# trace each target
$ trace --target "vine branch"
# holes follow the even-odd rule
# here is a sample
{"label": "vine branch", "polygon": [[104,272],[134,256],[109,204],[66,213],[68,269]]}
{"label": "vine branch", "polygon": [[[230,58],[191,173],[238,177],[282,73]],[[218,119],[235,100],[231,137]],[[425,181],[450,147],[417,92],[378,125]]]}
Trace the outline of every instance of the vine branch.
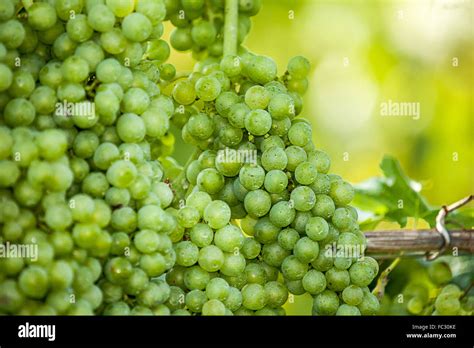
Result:
{"label": "vine branch", "polygon": [[[404,255],[416,255],[423,254],[429,251],[440,250],[444,244],[444,238],[434,229],[426,229],[422,230],[398,230],[376,231],[366,231],[365,234],[367,241],[367,254],[376,254],[386,258],[394,258],[398,256],[403,252]],[[462,252],[474,253],[474,229],[467,230],[450,230],[451,242],[447,250]]]}

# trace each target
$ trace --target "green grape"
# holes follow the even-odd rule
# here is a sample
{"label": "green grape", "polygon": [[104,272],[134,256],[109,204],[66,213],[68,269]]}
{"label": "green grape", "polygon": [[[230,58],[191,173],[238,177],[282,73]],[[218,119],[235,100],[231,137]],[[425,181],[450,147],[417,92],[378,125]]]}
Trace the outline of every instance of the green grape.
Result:
{"label": "green grape", "polygon": [[327,271],[325,275],[326,275],[327,287],[332,290],[337,291],[341,291],[345,289],[350,283],[351,281],[348,270],[339,270],[335,268],[331,268],[331,269]]}
{"label": "green grape", "polygon": [[286,168],[287,169],[292,172],[296,170],[297,166],[301,163],[306,161],[307,159],[307,155],[303,148],[300,147],[295,145],[294,145],[287,147],[285,150],[286,156],[287,154],[288,162]]}
{"label": "green grape", "polygon": [[210,227],[206,224],[200,223],[198,223],[191,228],[190,235],[191,241],[198,246],[198,247],[203,248],[211,244],[212,240],[214,237],[214,233]]}
{"label": "green grape", "polygon": [[241,252],[244,257],[249,260],[251,259],[255,259],[260,253],[261,249],[262,248],[260,243],[254,239],[252,238],[245,238],[244,242],[241,249]]}
{"label": "green grape", "polygon": [[218,300],[222,302],[225,301],[229,294],[230,287],[226,281],[224,279],[220,278],[214,278],[209,281],[209,282],[206,287],[205,291],[208,299],[212,300],[214,299]]}
{"label": "green grape", "polygon": [[219,192],[224,186],[225,181],[223,175],[219,173],[216,169],[212,168],[207,168],[200,172],[197,178],[197,185],[199,189],[206,192],[210,194],[215,194]]}
{"label": "green grape", "polygon": [[358,286],[362,287],[367,286],[370,284],[377,274],[373,268],[366,262],[361,261],[357,261],[351,266],[349,270],[350,278],[351,283]]}
{"label": "green grape", "polygon": [[204,304],[202,308],[202,315],[205,316],[220,316],[225,315],[226,311],[224,304],[220,301],[216,299],[212,299],[204,303]]}
{"label": "green grape", "polygon": [[211,118],[207,115],[203,113],[198,113],[198,114],[191,116],[188,121],[187,126],[189,131],[191,135],[199,139],[204,140],[210,137],[214,131],[214,124]]}
{"label": "green grape", "polygon": [[118,28],[114,28],[101,34],[100,37],[100,42],[103,49],[107,52],[114,55],[122,53],[126,48],[127,40],[120,30]]}
{"label": "green grape", "polygon": [[252,310],[257,310],[262,309],[266,305],[268,300],[266,291],[264,287],[258,284],[247,284],[242,290],[242,305],[246,308]]}
{"label": "green grape", "polygon": [[224,301],[224,305],[230,310],[234,312],[240,308],[242,304],[242,295],[240,291],[237,288],[233,287],[229,287],[228,295]]}
{"label": "green grape", "polygon": [[359,310],[362,315],[375,315],[379,312],[380,308],[380,305],[378,300],[376,296],[369,292],[365,292],[364,295],[362,302],[357,306]]}
{"label": "green grape", "polygon": [[295,209],[299,211],[309,211],[313,208],[316,203],[316,197],[313,191],[307,186],[299,186],[292,191],[290,197]]}
{"label": "green grape", "polygon": [[[12,97],[21,98],[26,98],[31,95],[35,88],[35,82],[32,74],[28,72],[23,70],[19,70],[14,72],[12,76],[11,83],[9,87],[9,93]],[[8,78],[8,72],[7,74],[7,80]]]}
{"label": "green grape", "polygon": [[195,87],[196,93],[198,98],[204,101],[212,101],[216,99],[219,95],[221,91],[221,86],[218,80],[211,76],[203,76],[196,82]]}
{"label": "green grape", "polygon": [[36,299],[40,299],[44,297],[48,289],[49,284],[48,275],[45,269],[39,266],[33,266],[26,268],[22,271],[18,279],[18,283],[19,287],[24,294],[29,297]]}
{"label": "green grape", "polygon": [[88,12],[87,20],[89,25],[96,31],[101,32],[106,32],[110,30],[114,27],[115,21],[115,16],[113,12],[108,7],[103,4],[98,3],[91,8]]}
{"label": "green grape", "polygon": [[302,280],[302,285],[305,291],[306,291],[312,295],[316,295],[319,294],[325,290],[327,284],[325,275],[322,272],[312,269],[305,274]]}
{"label": "green grape", "polygon": [[206,47],[215,41],[217,33],[215,28],[213,24],[209,22],[205,21],[201,21],[193,26],[191,30],[191,36],[193,40],[198,46],[202,47]]}
{"label": "green grape", "polygon": [[200,290],[196,289],[187,293],[186,296],[185,300],[186,306],[191,312],[200,313],[202,310],[203,306],[207,301],[208,299],[205,292],[204,292]]}
{"label": "green grape", "polygon": [[105,307],[103,314],[106,315],[119,315],[123,316],[126,315],[130,315],[130,309],[128,305],[124,302],[120,301],[109,304],[106,308]]}
{"label": "green grape", "polygon": [[317,174],[316,168],[309,162],[302,162],[296,167],[295,172],[295,177],[298,182],[299,183],[303,185],[310,185],[316,180]]}
{"label": "green grape", "polygon": [[339,301],[338,297],[336,293],[330,290],[324,290],[323,292],[314,297],[313,308],[313,312],[319,315],[335,315],[339,307]]}
{"label": "green grape", "polygon": [[198,261],[199,253],[199,249],[196,245],[189,241],[182,241],[175,246],[176,258],[176,264],[187,267],[194,265]]}
{"label": "green grape", "polygon": [[287,187],[288,185],[288,176],[281,170],[269,170],[265,177],[264,184],[265,189],[270,193],[280,193],[284,191]]}
{"label": "green grape", "polygon": [[344,181],[336,181],[331,183],[330,194],[329,194],[332,199],[337,206],[342,206],[346,205],[350,203],[354,197],[354,190],[350,184]]}
{"label": "green grape", "polygon": [[303,147],[308,144],[311,140],[312,134],[311,127],[308,123],[304,122],[299,122],[294,124],[293,124],[289,130],[288,134],[288,138],[293,145]]}
{"label": "green grape", "polygon": [[191,34],[191,29],[189,28],[176,28],[171,32],[170,39],[170,43],[172,47],[179,51],[185,51],[191,49],[193,45],[193,40]]}
{"label": "green grape", "polygon": [[259,242],[263,244],[271,243],[277,240],[278,234],[280,232],[280,228],[276,226],[271,223],[269,217],[264,217],[259,219],[257,223],[255,224],[254,229],[255,230],[254,235],[255,239]]}
{"label": "green grape", "polygon": [[166,13],[166,7],[163,1],[152,2],[145,0],[140,0],[136,2],[136,8],[135,6],[136,11],[143,14],[148,17],[152,24],[156,25],[165,19]]}
{"label": "green grape", "polygon": [[360,311],[356,306],[352,306],[347,304],[342,304],[338,309],[336,313],[337,316],[359,316],[361,315]]}
{"label": "green grape", "polygon": [[309,263],[315,260],[319,253],[319,244],[307,237],[303,237],[296,243],[294,247],[293,252],[297,259],[303,263]]}
{"label": "green grape", "polygon": [[281,270],[285,278],[289,280],[301,280],[307,272],[308,268],[307,263],[301,262],[295,255],[290,255],[284,259],[281,266]]}
{"label": "green grape", "polygon": [[343,290],[342,294],[342,298],[346,304],[353,306],[357,306],[362,302],[364,297],[364,293],[360,287],[354,285],[350,285]]}
{"label": "green grape", "polygon": [[88,40],[93,34],[93,30],[90,26],[87,20],[87,16],[83,14],[78,14],[73,17],[69,19],[66,25],[66,30],[69,37],[73,40],[77,42],[84,42]]}
{"label": "green grape", "polygon": [[272,206],[269,214],[270,220],[273,224],[279,227],[285,227],[291,224],[295,217],[295,209],[293,209],[293,205],[291,202],[281,201]]}
{"label": "green grape", "polygon": [[171,64],[163,64],[160,68],[160,77],[164,80],[169,81],[173,79],[176,75],[176,68]]}
{"label": "green grape", "polygon": [[245,116],[244,123],[246,129],[252,134],[256,136],[260,136],[264,135],[270,131],[272,124],[272,120],[270,114],[264,110],[257,109],[251,111]]}
{"label": "green grape", "polygon": [[202,248],[199,252],[198,262],[201,267],[205,270],[209,272],[215,272],[219,270],[223,265],[225,261],[225,256],[221,249],[213,245],[209,245]]}
{"label": "green grape", "polygon": [[275,267],[280,267],[284,259],[289,256],[289,252],[283,248],[276,242],[268,244],[265,244],[262,249],[262,260],[270,266]]}
{"label": "green grape", "polygon": [[216,246],[220,249],[225,252],[234,252],[240,250],[244,242],[244,237],[242,233],[238,227],[229,224],[219,229],[215,233],[214,238],[214,242]]}
{"label": "green grape", "polygon": [[258,284],[263,285],[266,283],[267,279],[266,273],[264,269],[261,265],[262,264],[254,263],[249,263],[245,268],[246,283],[249,284],[254,283]]}
{"label": "green grape", "polygon": [[221,273],[227,276],[236,276],[243,272],[245,268],[246,264],[245,258],[239,253],[226,253],[224,254],[225,258],[224,263],[220,269]]}
{"label": "green grape", "polygon": [[288,296],[288,291],[286,287],[282,284],[276,281],[270,281],[264,285],[264,290],[266,295],[267,301],[267,306],[271,308],[278,308],[285,304],[287,300]]}
{"label": "green grape", "polygon": [[291,228],[286,228],[281,231],[278,235],[278,244],[284,249],[289,251],[293,250],[293,249],[300,237],[299,233],[295,230]]}
{"label": "green grape", "polygon": [[184,282],[187,288],[191,290],[197,289],[201,290],[205,289],[206,285],[209,283],[210,277],[209,273],[203,269],[199,266],[192,266],[185,271],[184,276]]}
{"label": "green grape", "polygon": [[[30,100],[33,105],[38,113],[48,114],[52,113],[55,109],[56,98],[55,91],[51,88],[47,86],[40,86],[34,90],[30,96]],[[50,118],[47,119],[50,120]]]}
{"label": "green grape", "polygon": [[0,20],[3,21],[7,20],[13,16],[15,10],[13,2],[9,1],[4,1],[0,6]]}
{"label": "green grape", "polygon": [[261,217],[265,215],[270,211],[272,202],[270,196],[267,192],[263,190],[257,189],[258,190],[251,191],[246,195],[244,201],[244,205],[245,209],[249,215],[256,218]]}
{"label": "green grape", "polygon": [[261,158],[262,164],[266,171],[279,170],[283,170],[287,167],[288,160],[287,156],[284,150],[280,147],[274,146],[264,151]]}
{"label": "green grape", "polygon": [[177,83],[174,88],[172,93],[173,97],[177,103],[184,105],[188,105],[194,102],[196,98],[196,92],[194,88],[194,86],[191,82],[186,80],[182,80]]}
{"label": "green grape", "polygon": [[316,195],[316,202],[313,207],[311,211],[313,215],[327,219],[331,218],[334,213],[335,209],[335,204],[331,197],[327,195],[323,194],[318,194],[320,195]]}
{"label": "green grape", "polygon": [[245,96],[245,103],[252,109],[265,109],[268,105],[270,101],[270,93],[262,86],[256,85],[251,87],[246,91]]}
{"label": "green grape", "polygon": [[[264,183],[265,177],[265,172],[263,168],[257,165],[245,164],[241,169],[239,173],[239,182],[243,187],[245,189],[251,191],[259,189]],[[235,190],[235,185],[234,188]]]}
{"label": "green grape", "polygon": [[28,23],[33,29],[43,31],[41,30],[46,30],[50,28],[55,24],[57,20],[57,16],[54,7],[47,3],[33,3],[28,9]]}
{"label": "green grape", "polygon": [[289,62],[288,63],[287,69],[290,75],[295,78],[301,79],[307,77],[309,73],[310,68],[310,64],[308,60],[304,57],[300,56],[296,56],[292,58],[291,58]]}
{"label": "green grape", "polygon": [[124,160],[120,160],[115,162],[111,165],[107,171],[107,180],[114,186],[120,188],[125,188],[130,186],[135,179],[137,175],[137,171],[135,165],[129,161]]}
{"label": "green grape", "polygon": [[29,101],[23,98],[16,98],[10,100],[5,107],[4,112],[4,119],[6,124],[11,127],[26,126],[32,123],[35,118],[36,112],[33,104]]}
{"label": "green grape", "polygon": [[326,238],[329,232],[329,226],[328,224],[323,218],[319,217],[311,217],[308,221],[305,231],[307,236],[313,240],[316,241],[320,241]]}
{"label": "green grape", "polygon": [[131,13],[124,18],[122,22],[122,29],[124,36],[128,39],[132,41],[140,42],[145,40],[151,35],[152,29],[152,24],[150,20],[144,15],[140,13]]}
{"label": "green grape", "polygon": [[310,186],[315,193],[316,195],[323,194],[328,195],[330,191],[330,186],[331,184],[329,178],[326,174],[318,173],[317,174],[312,184],[310,184]]}
{"label": "green grape", "polygon": [[275,79],[277,72],[277,67],[275,62],[271,58],[263,56],[254,56],[249,58],[249,61],[244,63],[245,72],[252,80],[260,84],[265,84]]}
{"label": "green grape", "polygon": [[285,93],[279,93],[272,95],[270,100],[268,104],[268,110],[274,120],[283,120],[286,118],[291,118],[295,116],[295,108],[294,101],[292,97]]}
{"label": "green grape", "polygon": [[228,111],[227,117],[231,126],[238,128],[245,128],[245,120],[246,116],[250,111],[250,109],[246,104],[242,103],[236,103],[231,106]]}

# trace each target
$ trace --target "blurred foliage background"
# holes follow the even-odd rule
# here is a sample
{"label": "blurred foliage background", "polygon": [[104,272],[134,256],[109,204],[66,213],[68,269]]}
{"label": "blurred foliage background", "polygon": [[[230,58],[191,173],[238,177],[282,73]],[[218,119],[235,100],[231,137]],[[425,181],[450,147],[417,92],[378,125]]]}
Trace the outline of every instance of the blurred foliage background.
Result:
{"label": "blurred foliage background", "polygon": [[[263,0],[263,7],[259,14],[252,18],[253,26],[245,45],[251,51],[272,57],[277,62],[280,75],[285,72],[287,61],[294,55],[304,55],[312,62],[312,70],[302,115],[312,122],[315,144],[332,157],[332,172],[339,174],[352,183],[359,183],[370,177],[382,175],[378,165],[385,153],[398,159],[407,175],[422,184],[422,193],[432,205],[442,205],[456,201],[474,191],[474,157],[473,148],[474,30],[473,24],[474,2],[469,0],[369,0]],[[381,104],[388,101],[418,103],[420,110],[419,118],[408,116],[381,116]],[[311,297],[304,295],[289,301],[286,307],[288,314],[310,314]],[[179,71],[191,71],[194,64],[190,53],[173,52],[170,59]],[[176,157],[183,163],[192,151],[177,138]],[[395,227],[395,224],[381,224],[379,228]],[[166,40],[172,28],[167,28]],[[407,225],[413,227],[413,221]]]}

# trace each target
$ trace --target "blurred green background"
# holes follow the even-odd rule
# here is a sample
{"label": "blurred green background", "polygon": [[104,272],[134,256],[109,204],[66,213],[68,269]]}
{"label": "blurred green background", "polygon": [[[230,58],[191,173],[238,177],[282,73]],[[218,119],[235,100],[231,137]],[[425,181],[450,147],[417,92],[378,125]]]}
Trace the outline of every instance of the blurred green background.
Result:
{"label": "blurred green background", "polygon": [[[329,153],[332,159],[332,172],[339,174],[352,183],[358,183],[372,176],[380,175],[379,164],[384,154],[389,154],[399,159],[405,172],[423,185],[422,193],[432,205],[440,205],[454,202],[474,191],[473,116],[474,47],[473,18],[473,0],[424,0],[402,1],[397,0],[345,1],[293,0],[263,0],[263,7],[259,14],[252,18],[253,27],[244,45],[255,53],[271,56],[277,62],[280,74],[285,73],[287,61],[294,55],[304,55],[312,62],[312,70],[302,115],[313,123],[315,145]],[[420,110],[419,118],[407,116],[381,116],[381,104],[388,101],[418,103]],[[292,297],[286,307],[288,314],[310,314],[311,296]],[[191,71],[194,63],[190,54],[172,52],[171,61],[179,71]],[[177,144],[178,158],[188,156],[191,151]]]}

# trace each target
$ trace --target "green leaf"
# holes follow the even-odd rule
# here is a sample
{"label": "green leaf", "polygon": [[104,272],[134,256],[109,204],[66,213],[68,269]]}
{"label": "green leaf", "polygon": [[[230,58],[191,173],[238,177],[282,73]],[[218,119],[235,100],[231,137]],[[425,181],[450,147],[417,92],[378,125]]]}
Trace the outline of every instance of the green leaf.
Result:
{"label": "green leaf", "polygon": [[[366,230],[375,228],[381,221],[393,221],[398,223],[401,227],[405,227],[408,218],[421,218],[429,223],[432,228],[436,225],[436,217],[439,211],[440,207],[434,207],[429,205],[421,194],[421,184],[409,178],[403,171],[398,161],[394,158],[390,156],[385,156],[380,164],[384,177],[379,177],[371,178],[355,186],[356,194],[353,204],[362,211],[369,214],[369,218],[361,223],[361,229]],[[462,212],[458,211],[450,213],[446,219],[446,224],[448,228],[471,228],[474,224],[474,209],[465,210],[464,208]]]}
{"label": "green leaf", "polygon": [[404,174],[398,161],[394,158],[386,155],[381,162],[380,167],[384,173],[384,177],[372,178],[356,186],[356,197],[354,204],[362,210],[371,211],[378,216],[382,215],[385,219],[396,222],[403,227],[406,225],[408,217],[423,218],[431,213],[432,209],[420,194],[422,185],[410,179]]}

